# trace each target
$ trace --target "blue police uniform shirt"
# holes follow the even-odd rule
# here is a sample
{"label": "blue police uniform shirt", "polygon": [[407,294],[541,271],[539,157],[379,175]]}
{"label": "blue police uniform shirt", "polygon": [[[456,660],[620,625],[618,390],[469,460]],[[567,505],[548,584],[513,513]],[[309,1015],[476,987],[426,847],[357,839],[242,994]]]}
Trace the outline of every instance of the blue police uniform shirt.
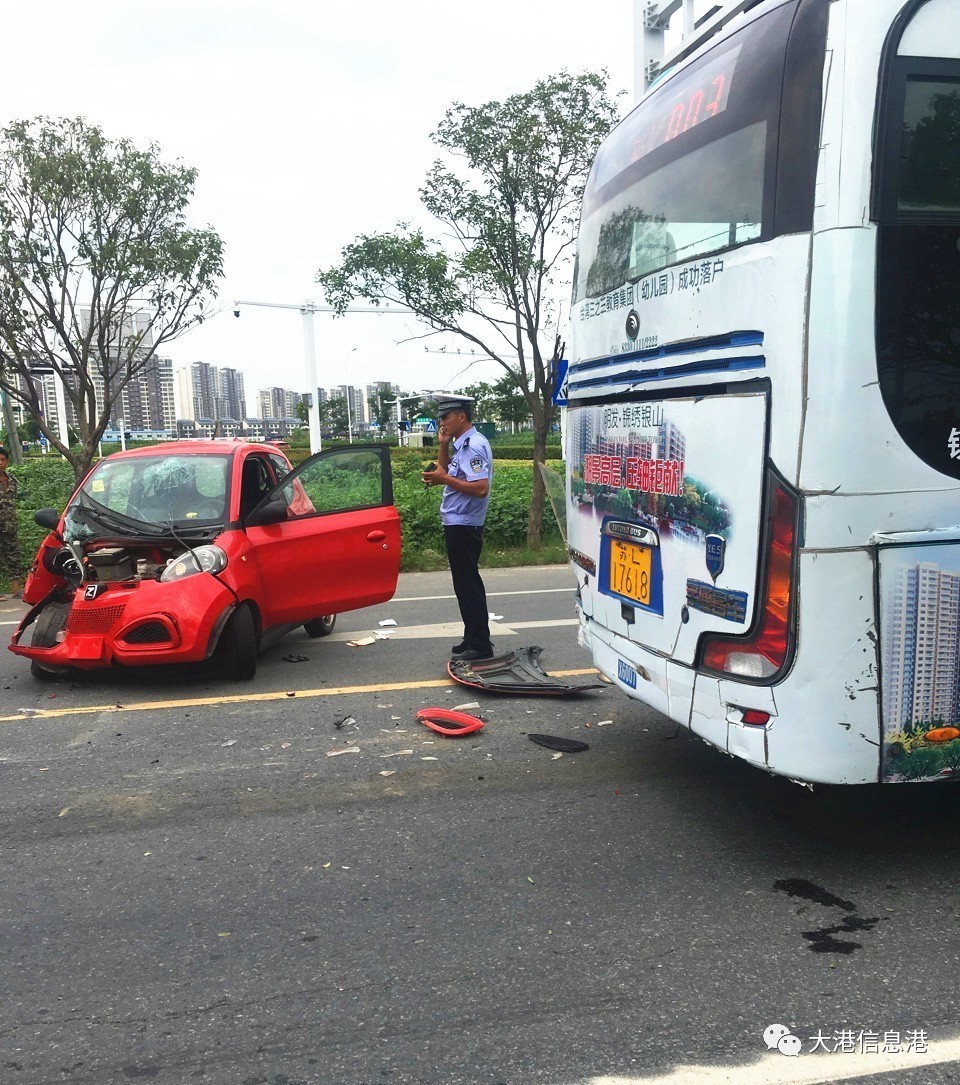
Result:
{"label": "blue police uniform shirt", "polygon": [[[451,442],[452,455],[447,470],[451,476],[469,481],[488,479],[492,485],[493,464],[490,446],[486,439],[476,428],[472,427]],[[440,509],[441,521],[445,525],[483,526],[490,495],[489,489],[486,497],[480,498],[461,493],[450,486],[445,486]]]}

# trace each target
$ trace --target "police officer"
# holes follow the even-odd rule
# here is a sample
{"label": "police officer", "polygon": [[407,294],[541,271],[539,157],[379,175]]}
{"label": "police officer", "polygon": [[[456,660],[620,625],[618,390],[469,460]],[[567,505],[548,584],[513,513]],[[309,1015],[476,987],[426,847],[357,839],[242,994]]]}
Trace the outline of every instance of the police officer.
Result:
{"label": "police officer", "polygon": [[435,397],[440,425],[438,439],[438,463],[435,469],[425,471],[422,476],[424,483],[431,486],[444,485],[440,511],[453,584],[464,626],[463,641],[452,648],[453,659],[480,660],[493,657],[484,584],[477,567],[483,544],[483,528],[492,484],[492,454],[488,441],[472,424],[472,399],[439,392]]}
{"label": "police officer", "polygon": [[[5,448],[0,447],[0,567],[5,565],[10,581],[12,596],[18,596],[22,588],[22,565],[15,504],[17,488],[17,479],[7,472],[8,454]],[[0,598],[5,599],[11,597],[5,595]]]}

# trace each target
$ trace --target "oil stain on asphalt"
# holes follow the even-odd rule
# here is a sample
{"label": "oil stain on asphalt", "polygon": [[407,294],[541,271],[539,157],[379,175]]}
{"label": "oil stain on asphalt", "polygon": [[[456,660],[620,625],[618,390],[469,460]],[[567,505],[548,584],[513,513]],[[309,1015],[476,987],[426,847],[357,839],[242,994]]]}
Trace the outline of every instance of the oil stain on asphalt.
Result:
{"label": "oil stain on asphalt", "polygon": [[862,947],[862,943],[837,936],[873,930],[880,921],[880,917],[865,918],[858,915],[856,905],[852,902],[837,896],[806,879],[794,878],[775,881],[773,888],[792,897],[802,899],[826,907],[837,908],[847,913],[838,924],[800,933],[808,943],[808,947],[812,952],[850,954]]}

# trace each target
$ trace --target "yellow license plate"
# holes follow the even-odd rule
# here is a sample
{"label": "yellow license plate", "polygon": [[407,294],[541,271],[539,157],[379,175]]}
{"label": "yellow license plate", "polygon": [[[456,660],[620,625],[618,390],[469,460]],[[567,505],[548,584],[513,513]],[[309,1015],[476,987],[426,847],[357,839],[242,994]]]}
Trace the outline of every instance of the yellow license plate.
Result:
{"label": "yellow license plate", "polygon": [[652,552],[650,548],[616,540],[610,540],[609,586],[610,590],[644,605],[650,605],[651,597],[651,574]]}

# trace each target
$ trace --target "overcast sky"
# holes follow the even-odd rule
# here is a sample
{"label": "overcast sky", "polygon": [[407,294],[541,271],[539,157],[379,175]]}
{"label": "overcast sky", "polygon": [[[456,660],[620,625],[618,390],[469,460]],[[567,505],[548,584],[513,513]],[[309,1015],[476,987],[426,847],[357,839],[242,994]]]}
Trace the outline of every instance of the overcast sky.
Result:
{"label": "overcast sky", "polygon": [[[315,271],[336,262],[342,246],[362,232],[380,231],[421,216],[417,192],[436,153],[429,136],[452,101],[478,104],[530,88],[538,78],[557,72],[609,69],[612,89],[633,92],[633,0],[491,0],[471,5],[425,0],[263,0],[163,0],[51,0],[39,6],[7,5],[4,17],[4,58],[0,70],[0,119],[81,115],[113,136],[159,145],[164,156],[200,170],[190,218],[193,225],[211,224],[225,241],[225,276],[218,300],[222,313],[169,347],[176,366],[199,360],[243,370],[249,403],[258,388],[273,384],[306,391],[302,318],[298,312],[242,306],[240,319],[233,318],[234,299],[297,304],[307,299],[323,302]],[[314,317],[320,387],[390,379],[405,388],[453,387],[499,375],[489,362],[463,373],[470,360],[424,352],[424,342],[397,344],[425,330],[407,317]],[[429,349],[457,350],[458,340],[433,338]]]}

